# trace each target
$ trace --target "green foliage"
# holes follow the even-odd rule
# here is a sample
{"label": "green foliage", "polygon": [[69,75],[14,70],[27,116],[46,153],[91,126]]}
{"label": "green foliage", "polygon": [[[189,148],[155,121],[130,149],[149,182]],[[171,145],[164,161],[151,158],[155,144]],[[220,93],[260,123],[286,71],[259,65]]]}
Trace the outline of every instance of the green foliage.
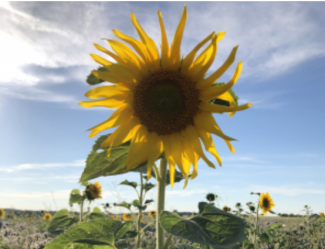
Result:
{"label": "green foliage", "polygon": [[[104,82],[104,81],[98,78],[91,73],[90,73],[87,78],[86,81],[89,85],[96,85],[101,83]],[[99,71],[110,71],[104,67],[100,67],[96,70]]]}
{"label": "green foliage", "polygon": [[244,241],[245,237],[244,231],[246,222],[242,219],[234,215],[217,208],[213,204],[209,204],[204,202],[199,202],[199,215],[197,215],[188,219],[184,219],[175,213],[164,211],[160,214],[159,218],[161,221],[161,225],[166,232],[200,244],[216,247],[222,249],[230,248]]}
{"label": "green foliage", "polygon": [[186,244],[177,244],[174,246],[178,249],[198,249],[198,247],[191,246]]}
{"label": "green foliage", "polygon": [[113,205],[118,206],[126,208],[130,211],[132,210],[130,210],[131,204],[124,202],[120,203],[117,203]]}
{"label": "green foliage", "polygon": [[147,205],[142,205],[144,206],[140,205],[140,201],[138,199],[134,199],[136,200],[133,200],[132,205],[136,207],[140,210],[145,210],[147,207]]}
{"label": "green foliage", "polygon": [[52,218],[47,227],[48,232],[54,234],[59,234],[63,232],[64,232],[65,229],[78,222],[79,221],[78,217],[71,217],[69,212],[67,209],[63,209],[55,213],[54,217]]}
{"label": "green foliage", "polygon": [[77,189],[73,189],[70,194],[69,204],[71,205],[75,203],[82,203],[80,202],[84,201],[85,197],[81,195],[79,190]]}
{"label": "green foliage", "polygon": [[93,211],[91,213],[87,214],[87,218],[91,220],[99,219],[103,219],[105,218],[105,214],[97,207],[94,207]]}
{"label": "green foliage", "polygon": [[145,192],[149,192],[148,191],[155,187],[155,185],[151,183],[146,183],[143,188],[144,188]]}
{"label": "green foliage", "polygon": [[124,181],[119,184],[121,185],[125,185],[133,187],[135,190],[138,184],[135,182],[130,182],[127,180]]}
{"label": "green foliage", "polygon": [[45,247],[45,249],[53,249],[82,248],[94,248],[98,249],[103,248],[115,248],[115,241],[119,239],[123,239],[124,235],[130,230],[134,223],[130,221],[123,223],[122,222],[110,219],[102,220],[104,219],[98,219],[88,222],[84,222],[72,227],[59,236]]}

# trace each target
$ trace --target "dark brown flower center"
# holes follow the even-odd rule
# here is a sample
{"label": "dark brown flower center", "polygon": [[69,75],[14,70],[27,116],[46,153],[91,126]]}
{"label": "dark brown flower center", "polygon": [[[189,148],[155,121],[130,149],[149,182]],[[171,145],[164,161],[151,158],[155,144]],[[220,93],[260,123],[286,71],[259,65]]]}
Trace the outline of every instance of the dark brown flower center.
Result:
{"label": "dark brown flower center", "polygon": [[263,201],[263,207],[265,208],[269,208],[270,203],[268,198],[264,198]]}
{"label": "dark brown flower center", "polygon": [[155,132],[161,135],[167,135],[179,132],[184,129],[189,125],[194,123],[193,120],[198,111],[199,97],[199,92],[195,87],[194,83],[190,79],[179,72],[165,71],[160,70],[149,75],[140,82],[135,91],[133,104],[135,116],[139,117],[141,123],[147,127],[150,132]]}

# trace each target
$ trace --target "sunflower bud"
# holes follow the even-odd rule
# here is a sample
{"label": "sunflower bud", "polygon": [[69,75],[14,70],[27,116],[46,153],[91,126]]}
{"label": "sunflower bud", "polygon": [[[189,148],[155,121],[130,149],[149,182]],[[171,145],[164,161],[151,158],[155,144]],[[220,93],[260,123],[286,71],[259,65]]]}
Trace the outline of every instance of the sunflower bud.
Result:
{"label": "sunflower bud", "polygon": [[213,193],[209,193],[206,195],[206,199],[210,202],[213,202],[215,199],[215,195]]}

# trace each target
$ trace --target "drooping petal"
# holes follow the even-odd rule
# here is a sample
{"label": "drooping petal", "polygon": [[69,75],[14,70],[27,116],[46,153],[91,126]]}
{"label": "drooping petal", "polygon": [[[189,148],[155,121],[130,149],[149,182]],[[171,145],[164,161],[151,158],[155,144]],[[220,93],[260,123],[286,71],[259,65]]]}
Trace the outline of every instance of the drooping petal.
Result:
{"label": "drooping petal", "polygon": [[160,23],[161,35],[162,39],[161,50],[161,63],[162,69],[166,70],[169,69],[169,52],[170,54],[169,46],[166,33],[163,22],[162,15],[160,11],[158,11],[159,23]]}
{"label": "drooping petal", "polygon": [[151,170],[155,162],[162,153],[163,151],[163,146],[162,141],[160,137],[157,133],[153,132],[149,134],[148,142],[150,151],[147,164],[147,176],[149,180],[151,177]]}
{"label": "drooping petal", "polygon": [[205,101],[207,101],[216,98],[227,91],[235,84],[239,77],[242,69],[242,65],[241,61],[240,61],[237,66],[232,78],[227,84],[220,86],[210,86],[200,92],[200,100]]}
{"label": "drooping petal", "polygon": [[201,90],[201,89],[205,89],[205,88],[210,86],[220,78],[224,73],[232,64],[234,62],[238,46],[235,46],[229,56],[222,66],[207,78],[201,80],[196,83],[196,87]]}
{"label": "drooping petal", "polygon": [[214,36],[211,42],[211,43],[202,53],[194,62],[188,73],[192,80],[195,82],[203,78],[205,73],[209,69],[213,62],[215,58],[217,50],[217,38],[218,37]]}
{"label": "drooping petal", "polygon": [[221,130],[217,124],[210,112],[201,111],[201,112],[197,114],[194,118],[194,124],[199,128],[208,132],[216,135],[220,137],[229,141],[235,141],[236,139],[230,137],[225,135]]}
{"label": "drooping petal", "polygon": [[191,141],[191,143],[195,152],[206,162],[209,167],[215,168],[214,164],[209,160],[208,159],[205,155],[202,149],[200,141],[197,133],[195,129],[192,125],[188,125],[186,129],[185,128],[185,132],[188,137]]}
{"label": "drooping petal", "polygon": [[111,86],[102,86],[96,87],[88,91],[85,95],[87,97],[91,99],[107,98],[111,97],[115,95],[122,94],[124,93],[129,95],[133,95],[133,92],[127,89],[127,88],[116,86],[118,85],[113,85]]}
{"label": "drooping petal", "polygon": [[243,105],[234,107],[230,107],[219,105],[212,104],[205,102],[200,102],[199,107],[200,109],[208,112],[219,113],[229,112],[240,111],[248,109],[251,105],[252,107],[252,103],[248,103]]}
{"label": "drooping petal", "polygon": [[154,70],[154,68],[150,60],[146,46],[141,42],[120,32],[121,31],[113,30],[113,32],[115,35],[116,36],[127,43],[131,45],[144,61],[145,63],[145,64],[149,70]]}
{"label": "drooping petal", "polygon": [[133,97],[124,93],[122,93],[113,96],[107,99],[91,101],[83,101],[79,103],[79,105],[87,108],[96,107],[98,106],[110,108],[119,108],[126,105],[127,103],[131,103],[133,98]]}
{"label": "drooping petal", "polygon": [[105,121],[87,130],[92,130],[92,131],[89,136],[90,137],[94,137],[99,133],[107,129],[108,129],[124,124],[130,117],[133,113],[134,111],[132,107],[127,105],[122,107],[117,110]]}
{"label": "drooping petal", "polygon": [[159,57],[159,53],[156,45],[154,41],[150,38],[139,24],[134,14],[132,12],[131,14],[131,20],[137,31],[141,40],[147,47],[149,54],[152,59],[152,63],[155,65],[156,69],[159,69],[160,65]]}
{"label": "drooping petal", "polygon": [[[234,99],[231,94],[228,91],[218,96],[218,99],[224,100],[229,102],[230,107],[236,107],[237,105],[236,101]],[[230,112],[229,114],[229,118],[230,118],[237,112],[233,111],[235,112]]]}
{"label": "drooping petal", "polygon": [[188,71],[188,70],[192,64],[195,56],[197,52],[198,52],[200,48],[210,40],[211,40],[215,33],[216,32],[213,32],[209,35],[203,40],[187,55],[182,62],[181,69],[181,73],[182,71],[185,75]]}
{"label": "drooping petal", "polygon": [[127,65],[131,65],[131,69],[132,69],[136,72],[141,75],[145,75],[147,74],[147,70],[145,65],[142,59],[137,56],[128,46],[118,41],[112,40],[107,39],[107,40],[111,47],[114,51],[123,61],[122,65],[126,63]]}
{"label": "drooping petal", "polygon": [[216,149],[212,138],[209,132],[204,131],[196,127],[195,127],[205,147],[205,151],[206,150],[212,154],[216,159],[218,163],[220,166],[220,168],[222,164],[222,160],[218,153]]}
{"label": "drooping petal", "polygon": [[171,46],[170,59],[171,69],[174,70],[178,70],[178,69],[180,66],[180,47],[184,29],[185,27],[187,17],[187,13],[186,4],[184,4],[184,7],[180,22],[175,33]]}
{"label": "drooping petal", "polygon": [[175,164],[169,164],[169,169],[170,179],[171,189],[172,191],[175,179],[175,170],[176,172]]}
{"label": "drooping petal", "polygon": [[184,167],[187,165],[183,165],[182,160],[183,153],[183,149],[181,141],[180,134],[178,133],[174,133],[176,134],[169,135],[169,142],[171,143],[172,151],[172,157],[176,163],[179,168],[182,169],[185,174],[186,177],[188,177],[190,169],[190,167]]}

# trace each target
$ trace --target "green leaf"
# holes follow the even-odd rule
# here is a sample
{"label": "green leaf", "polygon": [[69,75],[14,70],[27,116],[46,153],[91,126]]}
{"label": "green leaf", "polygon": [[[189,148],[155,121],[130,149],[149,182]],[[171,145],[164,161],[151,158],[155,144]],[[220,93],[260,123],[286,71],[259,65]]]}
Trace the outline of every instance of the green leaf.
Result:
{"label": "green leaf", "polygon": [[216,208],[213,204],[209,204],[205,202],[199,202],[199,215],[185,219],[182,218],[178,215],[164,210],[160,215],[161,225],[166,232],[179,237],[198,243],[222,249],[226,249],[235,246],[239,243],[243,242],[245,238],[245,233],[244,235],[246,221],[230,213],[224,212],[223,210]]}
{"label": "green leaf", "polygon": [[140,209],[143,210],[144,210],[148,207],[146,205],[142,206],[140,205],[140,201],[136,199],[134,201],[133,199],[132,205],[136,207],[140,210]]}
{"label": "green leaf", "polygon": [[87,216],[88,218],[92,220],[99,219],[105,219],[105,215],[98,207],[94,207],[93,212],[92,212],[88,215]]}
{"label": "green leaf", "polygon": [[86,187],[90,184],[89,183],[88,181],[84,181],[80,183],[81,185]]}
{"label": "green leaf", "polygon": [[124,236],[128,236],[126,235],[129,230],[133,227],[133,221],[126,221],[119,229],[117,233],[115,234],[115,238],[116,240],[121,239],[123,239]]}
{"label": "green leaf", "polygon": [[259,237],[261,241],[266,242],[270,242],[270,238],[268,234],[266,233],[264,233],[260,234],[262,233],[258,233],[258,237]]}
{"label": "green leaf", "polygon": [[132,222],[128,222],[122,223],[122,222],[110,219],[104,220],[95,220],[88,222],[84,222],[72,227],[59,236],[48,244],[44,249],[57,249],[78,248],[82,249],[85,248],[89,249],[94,248],[116,248],[114,245],[116,240],[122,237],[126,232],[133,224]]}
{"label": "green leaf", "polygon": [[120,203],[113,204],[116,206],[124,207],[128,209],[130,211],[131,204],[124,202]]}
{"label": "green leaf", "polygon": [[144,185],[144,189],[146,193],[147,192],[153,188],[155,187],[155,185],[151,183],[147,183]]}
{"label": "green leaf", "polygon": [[80,202],[84,201],[85,198],[81,195],[80,196],[80,191],[77,189],[73,189],[70,194],[69,204],[71,205],[75,203],[82,203]]}
{"label": "green leaf", "polygon": [[150,199],[145,201],[145,205],[149,205],[150,203],[154,201],[155,200]]}
{"label": "green leaf", "polygon": [[254,244],[253,244],[249,241],[244,241],[243,245],[244,247],[244,249],[254,249]]}
{"label": "green leaf", "polygon": [[135,182],[129,182],[128,180],[125,180],[119,184],[121,185],[125,185],[133,187],[135,190],[138,184]]}
{"label": "green leaf", "polygon": [[[91,73],[90,73],[87,78],[86,81],[89,85],[96,85],[101,83],[104,82],[104,81],[98,78]],[[99,71],[110,71],[104,67],[100,67],[96,70]]]}
{"label": "green leaf", "polygon": [[55,213],[54,217],[52,218],[47,227],[48,232],[54,234],[59,234],[63,232],[64,230],[65,229],[78,222],[80,218],[76,217],[72,217],[71,218],[70,213],[67,209],[63,209]]}
{"label": "green leaf", "polygon": [[192,246],[185,244],[177,244],[174,246],[178,249],[198,249],[198,247]]}

